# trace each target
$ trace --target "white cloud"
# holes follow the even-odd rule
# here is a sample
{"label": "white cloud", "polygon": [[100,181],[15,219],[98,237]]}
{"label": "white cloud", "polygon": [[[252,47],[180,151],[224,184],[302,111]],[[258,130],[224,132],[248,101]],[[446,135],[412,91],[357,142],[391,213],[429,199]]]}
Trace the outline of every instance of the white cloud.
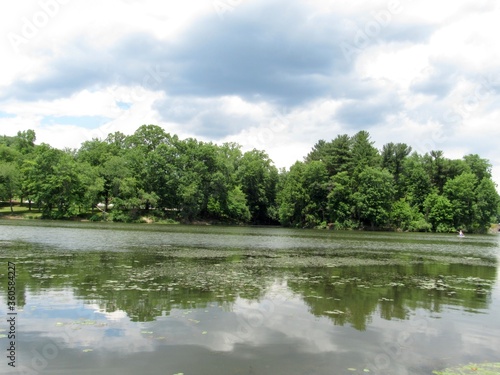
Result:
{"label": "white cloud", "polygon": [[[311,0],[295,3],[277,2],[273,8],[265,1],[228,2],[232,8],[223,15],[217,13],[213,2],[202,0],[171,2],[121,0],[80,2],[55,0],[10,2],[0,14],[0,45],[3,55],[0,61],[0,111],[16,117],[0,117],[0,131],[8,135],[31,128],[37,132],[38,139],[58,147],[78,147],[80,143],[94,136],[103,137],[114,130],[129,134],[142,124],[159,124],[172,133],[206,140],[239,142],[246,149],[265,149],[278,166],[289,166],[304,157],[319,139],[333,139],[340,133],[353,134],[364,121],[378,147],[390,141],[405,142],[422,152],[438,147],[450,157],[458,157],[461,152],[476,153],[493,160],[495,181],[500,184],[499,157],[493,136],[500,118],[498,108],[500,80],[498,43],[500,7],[488,1],[472,2],[465,0],[448,3],[430,1],[363,1],[352,4]],[[56,121],[60,116],[100,116],[111,120],[94,129]],[[338,44],[344,40],[354,45],[359,31],[368,35],[367,45],[361,45],[348,64]],[[153,87],[141,87],[141,78],[158,66],[172,75]],[[279,10],[287,22],[270,22],[278,15],[267,12]],[[15,50],[12,44],[13,34],[24,38]],[[297,29],[290,40],[289,23],[297,24]],[[243,56],[256,53],[245,67]],[[53,116],[54,121],[45,126],[45,116]],[[53,96],[37,94],[42,89]],[[229,61],[219,61],[222,54]]]}

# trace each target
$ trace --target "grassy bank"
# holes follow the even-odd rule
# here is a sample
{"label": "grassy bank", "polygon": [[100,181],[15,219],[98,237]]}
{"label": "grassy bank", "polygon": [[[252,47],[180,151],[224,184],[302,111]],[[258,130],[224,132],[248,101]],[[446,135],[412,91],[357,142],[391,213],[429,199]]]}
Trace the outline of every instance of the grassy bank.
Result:
{"label": "grassy bank", "polygon": [[0,219],[40,219],[42,215],[41,211],[33,207],[30,212],[29,207],[21,206],[17,203],[13,205],[13,212],[8,204],[0,204]]}

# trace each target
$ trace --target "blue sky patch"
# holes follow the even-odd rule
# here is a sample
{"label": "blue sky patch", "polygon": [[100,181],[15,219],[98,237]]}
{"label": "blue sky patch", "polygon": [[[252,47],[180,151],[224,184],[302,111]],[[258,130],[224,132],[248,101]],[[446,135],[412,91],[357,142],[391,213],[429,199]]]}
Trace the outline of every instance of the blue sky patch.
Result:
{"label": "blue sky patch", "polygon": [[117,100],[116,105],[121,109],[127,110],[131,107],[131,103],[124,102],[118,101]]}
{"label": "blue sky patch", "polygon": [[5,113],[7,112],[0,111],[0,118],[15,118],[16,116],[15,114]]}
{"label": "blue sky patch", "polygon": [[72,125],[89,129],[96,128],[112,120],[106,117],[100,116],[45,116],[41,121],[41,125],[53,125],[57,124],[62,125]]}

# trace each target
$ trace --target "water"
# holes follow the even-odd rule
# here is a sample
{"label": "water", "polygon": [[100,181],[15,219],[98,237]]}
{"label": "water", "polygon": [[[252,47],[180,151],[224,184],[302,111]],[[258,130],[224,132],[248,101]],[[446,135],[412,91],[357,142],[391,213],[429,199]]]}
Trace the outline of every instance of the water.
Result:
{"label": "water", "polygon": [[[499,362],[500,340],[499,236],[471,236],[461,239],[451,235],[394,233],[339,232],[247,227],[125,225],[60,222],[0,221],[0,228],[0,315],[7,318],[7,261],[16,263],[16,310],[16,368],[9,367],[7,358],[0,359],[0,374],[218,374],[431,374],[433,370],[475,362]],[[8,348],[8,326],[5,318],[0,326],[0,344],[4,350]]]}

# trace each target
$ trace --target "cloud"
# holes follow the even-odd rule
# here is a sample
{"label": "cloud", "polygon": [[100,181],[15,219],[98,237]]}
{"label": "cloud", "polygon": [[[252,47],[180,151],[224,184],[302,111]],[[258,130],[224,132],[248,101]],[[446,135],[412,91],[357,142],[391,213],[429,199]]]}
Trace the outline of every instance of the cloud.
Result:
{"label": "cloud", "polygon": [[[64,54],[52,56],[48,59],[50,63],[40,75],[30,80],[21,79],[12,84],[8,96],[22,100],[52,99],[73,94],[81,90],[115,84],[127,86],[137,85],[152,86],[147,88],[162,90],[170,95],[193,96],[206,96],[237,95],[249,100],[269,100],[289,104],[303,103],[325,95],[346,95],[345,76],[354,68],[345,58],[340,47],[340,30],[335,26],[338,20],[333,16],[327,19],[308,19],[303,16],[309,11],[304,5],[281,2],[240,10],[222,23],[215,14],[206,17],[193,25],[175,42],[159,39],[145,33],[133,33],[125,35],[110,48],[100,48],[97,42],[81,36],[66,43]],[[262,17],[263,14],[280,14],[279,20],[273,17]],[[150,69],[159,71],[156,75]],[[154,78],[148,80],[148,73]]]}
{"label": "cloud", "polygon": [[397,114],[402,107],[400,100],[395,95],[387,95],[385,96],[372,98],[364,100],[354,100],[346,102],[340,107],[336,113],[336,119],[348,127],[359,130],[367,129],[375,125],[383,123],[386,119],[387,116]]}
{"label": "cloud", "polygon": [[437,97],[442,98],[447,96],[453,88],[456,83],[458,76],[457,67],[449,64],[444,64],[440,66],[429,66],[420,72],[419,76],[415,77],[409,89],[414,93],[420,93]]}
{"label": "cloud", "polygon": [[[222,22],[210,17],[200,22],[185,34],[181,41],[181,47],[173,51],[173,60],[176,64],[178,81],[169,90],[170,94],[211,96],[226,95],[238,95],[248,100],[268,100],[291,104],[301,103],[329,93],[332,75],[348,72],[352,68],[345,60],[337,44],[339,34],[335,27],[335,18],[319,34],[314,20],[309,21],[302,16],[308,11],[301,5],[279,2],[256,8],[240,9]],[[279,14],[279,18],[264,15]]]}
{"label": "cloud", "polygon": [[163,121],[182,124],[183,129],[203,137],[210,137],[213,139],[218,140],[226,136],[236,134],[247,128],[258,125],[262,118],[262,108],[257,104],[247,102],[238,97],[231,97],[226,96],[218,98],[174,98],[170,97],[160,100],[155,103],[154,107],[160,114]]}
{"label": "cloud", "polygon": [[[499,6],[487,1],[472,4],[469,0],[458,0],[452,4],[441,4],[431,0],[388,2],[382,0],[350,4],[315,0],[287,2],[280,0],[221,1],[228,6],[226,13],[217,12],[213,1],[191,0],[184,3],[168,2],[160,5],[157,1],[112,0],[97,7],[72,1],[60,8],[58,14],[15,54],[7,38],[0,40],[0,47],[5,54],[0,62],[0,125],[5,134],[13,135],[18,130],[35,129],[39,139],[60,147],[76,147],[91,136],[103,137],[112,130],[131,134],[140,124],[155,123],[182,137],[195,137],[209,141],[237,141],[246,149],[257,148],[266,150],[279,166],[289,166],[304,156],[318,139],[333,139],[340,133],[352,134],[361,129],[368,129],[379,146],[391,141],[403,141],[420,150],[437,148],[454,155],[461,150],[487,155],[497,161],[499,156],[493,141],[499,119],[498,106],[500,98],[500,51],[497,47]],[[38,3],[21,3],[0,14],[0,27],[3,34],[22,33],[23,17],[30,19],[41,9]],[[435,134],[447,134],[445,141]],[[464,140],[461,134],[474,134]]]}

